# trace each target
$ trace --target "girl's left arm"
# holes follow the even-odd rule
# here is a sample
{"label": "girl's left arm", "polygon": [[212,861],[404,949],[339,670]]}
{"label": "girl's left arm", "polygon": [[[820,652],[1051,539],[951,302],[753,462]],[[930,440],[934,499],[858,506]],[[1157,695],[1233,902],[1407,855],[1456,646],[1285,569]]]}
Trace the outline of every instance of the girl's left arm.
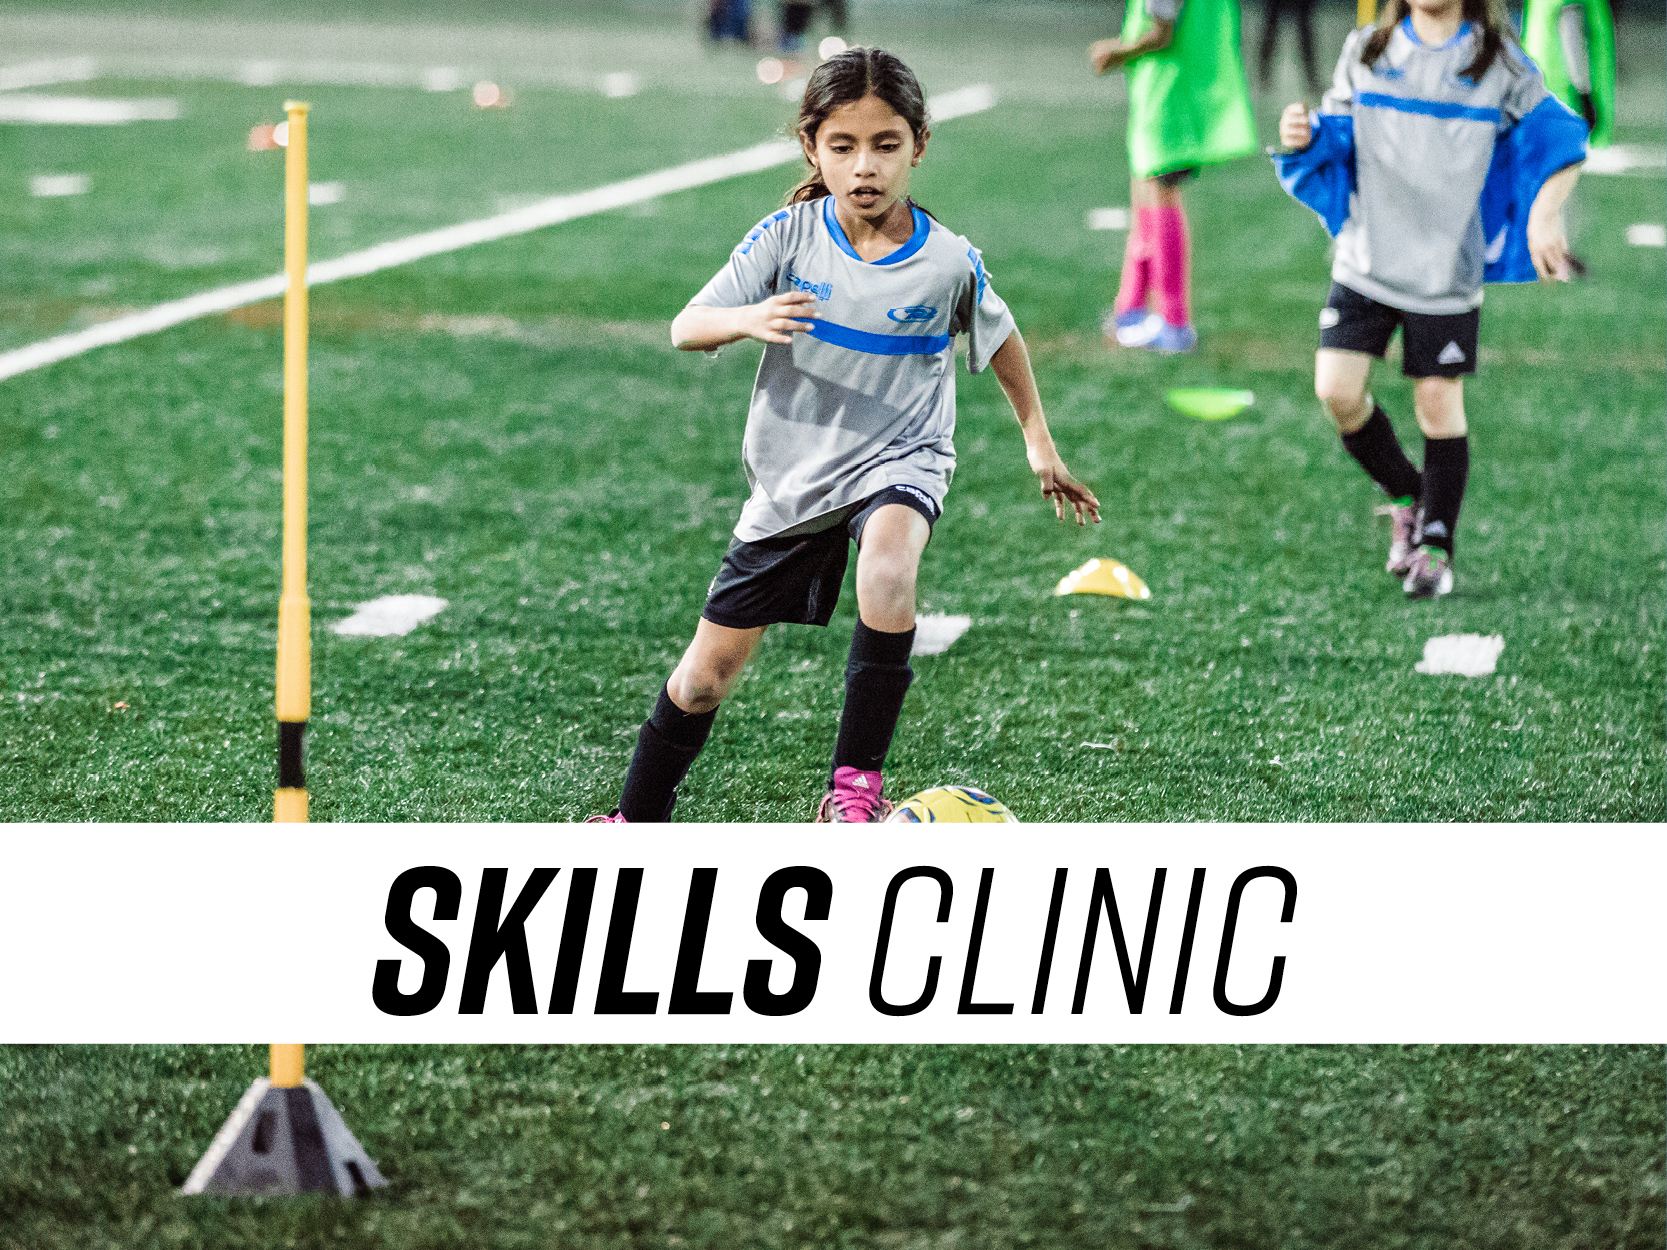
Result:
{"label": "girl's left arm", "polygon": [[1134,43],[1126,44],[1119,38],[1100,39],[1090,46],[1089,54],[1097,76],[1121,68],[1136,57],[1168,47],[1173,38],[1174,22],[1155,17],[1152,24]]}
{"label": "girl's left arm", "polygon": [[1569,281],[1570,275],[1567,244],[1560,211],[1578,180],[1580,168],[1579,164],[1566,167],[1547,179],[1535,197],[1529,214],[1526,229],[1530,257],[1541,280]]}
{"label": "girl's left arm", "polygon": [[1079,527],[1089,518],[1100,523],[1099,503],[1092,491],[1073,477],[1060,457],[1048,429],[1026,347],[1016,327],[989,360],[1011,404],[1024,436],[1029,465],[1038,478],[1043,498],[1052,500],[1058,517],[1063,520],[1066,503],[1073,507]]}

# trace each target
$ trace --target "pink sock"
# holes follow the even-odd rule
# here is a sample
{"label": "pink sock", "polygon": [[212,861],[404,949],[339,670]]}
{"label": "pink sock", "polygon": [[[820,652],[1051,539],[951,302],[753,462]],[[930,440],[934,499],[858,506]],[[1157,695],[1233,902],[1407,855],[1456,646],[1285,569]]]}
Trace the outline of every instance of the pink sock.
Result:
{"label": "pink sock", "polygon": [[1184,211],[1179,205],[1142,210],[1142,218],[1150,212],[1152,221],[1150,235],[1153,258],[1153,280],[1158,289],[1160,310],[1166,322],[1174,326],[1185,326],[1191,324],[1190,305],[1190,240]]}
{"label": "pink sock", "polygon": [[1147,210],[1141,209],[1131,223],[1128,233],[1119,290],[1114,306],[1115,313],[1120,316],[1132,310],[1145,307],[1151,282],[1152,257],[1146,221]]}

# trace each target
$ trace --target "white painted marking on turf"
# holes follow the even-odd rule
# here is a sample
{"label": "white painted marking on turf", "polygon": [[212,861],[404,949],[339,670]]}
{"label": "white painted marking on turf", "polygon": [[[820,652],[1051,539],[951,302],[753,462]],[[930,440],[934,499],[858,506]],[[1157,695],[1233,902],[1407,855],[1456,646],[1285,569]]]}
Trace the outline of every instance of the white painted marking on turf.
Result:
{"label": "white painted marking on turf", "polygon": [[422,72],[422,89],[431,92],[449,92],[459,90],[465,85],[463,74],[456,67],[432,67]]}
{"label": "white painted marking on turf", "polygon": [[0,123],[95,125],[117,125],[146,120],[175,120],[181,115],[178,102],[171,99],[117,99],[40,95],[14,92],[0,94]]}
{"label": "white painted marking on turf", "polygon": [[1667,169],[1667,148],[1661,148],[1626,145],[1614,145],[1609,147],[1590,150],[1581,171],[1588,174],[1615,175],[1634,172]]}
{"label": "white painted marking on turf", "polygon": [[408,594],[385,596],[360,604],[352,615],[331,627],[337,635],[373,637],[405,635],[435,616],[448,605],[447,600],[430,595]]}
{"label": "white painted marking on turf", "polygon": [[983,84],[976,84],[945,93],[929,100],[928,105],[931,120],[939,122],[974,114],[993,108],[997,99],[992,88]]}
{"label": "white painted marking on turf", "polygon": [[911,655],[934,655],[943,653],[968,630],[972,622],[971,616],[936,614],[916,617],[916,631]]}
{"label": "white painted marking on turf", "polygon": [[604,96],[610,98],[624,98],[636,95],[641,89],[640,81],[636,74],[628,72],[615,72],[604,75],[600,80],[599,89]]}
{"label": "white painted marking on turf", "polygon": [[75,196],[86,194],[90,187],[90,177],[83,174],[69,174],[65,175],[37,175],[32,177],[30,183],[30,193],[32,197],[42,198]]}
{"label": "white painted marking on turf", "polygon": [[44,60],[0,67],[0,92],[91,80],[97,76],[97,64],[91,57]]}
{"label": "white painted marking on turf", "polygon": [[330,205],[341,202],[345,197],[345,188],[343,182],[326,182],[308,183],[308,203],[312,206]]}
{"label": "white painted marking on turf", "polygon": [[1415,671],[1427,674],[1449,674],[1465,676],[1481,676],[1494,673],[1499,656],[1505,645],[1502,636],[1496,635],[1459,634],[1433,637],[1426,641],[1423,659],[1415,664]]}
{"label": "white painted marking on turf", "polygon": [[[424,258],[507,237],[775,167],[803,158],[798,143],[775,139],[718,157],[706,158],[576,194],[546,198],[522,208],[393,241],[308,267],[308,287],[372,273]],[[158,305],[140,313],[107,321],[77,332],[43,340],[0,355],[0,381],[104,346],[119,343],[205,316],[228,311],[282,295],[287,281],[281,273]],[[960,116],[994,106],[995,94],[985,87],[972,87],[927,102],[937,120]]]}
{"label": "white painted marking on turf", "polygon": [[1633,246],[1659,248],[1667,247],[1667,228],[1660,224],[1641,223],[1628,226],[1626,233],[1627,242]]}
{"label": "white painted marking on turf", "polygon": [[1086,228],[1092,231],[1108,231],[1125,230],[1129,228],[1129,210],[1124,207],[1107,207],[1089,209],[1086,216]]}

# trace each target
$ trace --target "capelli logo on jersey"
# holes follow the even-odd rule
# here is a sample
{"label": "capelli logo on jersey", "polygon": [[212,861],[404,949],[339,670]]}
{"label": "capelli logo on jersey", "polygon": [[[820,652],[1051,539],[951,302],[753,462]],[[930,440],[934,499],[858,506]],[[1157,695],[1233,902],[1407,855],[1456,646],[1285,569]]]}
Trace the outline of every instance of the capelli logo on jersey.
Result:
{"label": "capelli logo on jersey", "polygon": [[814,295],[819,300],[827,300],[831,298],[832,292],[831,283],[814,283],[807,280],[789,270],[786,274],[786,281],[794,289]]}
{"label": "capelli logo on jersey", "polygon": [[929,321],[937,315],[937,308],[917,305],[893,308],[887,311],[888,318],[895,322],[904,323]]}

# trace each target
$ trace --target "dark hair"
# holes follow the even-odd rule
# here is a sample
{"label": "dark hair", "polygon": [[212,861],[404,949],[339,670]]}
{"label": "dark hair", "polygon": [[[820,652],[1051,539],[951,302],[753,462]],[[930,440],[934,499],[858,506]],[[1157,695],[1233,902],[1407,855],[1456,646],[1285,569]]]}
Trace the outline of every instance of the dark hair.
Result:
{"label": "dark hair", "polygon": [[[792,133],[813,145],[821,125],[834,110],[872,94],[886,103],[907,122],[917,143],[929,131],[929,120],[923,91],[913,71],[896,56],[879,48],[852,48],[821,63],[810,75]],[[791,204],[822,198],[830,194],[819,168],[812,165],[806,177],[789,192],[784,203]]]}
{"label": "dark hair", "polygon": [[[1461,76],[1475,83],[1483,77],[1506,46],[1506,37],[1514,38],[1503,0],[1462,0],[1462,19],[1482,30],[1480,45],[1470,64],[1461,72]],[[1410,13],[1409,0],[1388,0],[1377,26],[1363,44],[1360,58],[1362,65],[1372,66],[1383,56],[1393,31]],[[1507,63],[1514,71],[1515,67],[1507,57]]]}

